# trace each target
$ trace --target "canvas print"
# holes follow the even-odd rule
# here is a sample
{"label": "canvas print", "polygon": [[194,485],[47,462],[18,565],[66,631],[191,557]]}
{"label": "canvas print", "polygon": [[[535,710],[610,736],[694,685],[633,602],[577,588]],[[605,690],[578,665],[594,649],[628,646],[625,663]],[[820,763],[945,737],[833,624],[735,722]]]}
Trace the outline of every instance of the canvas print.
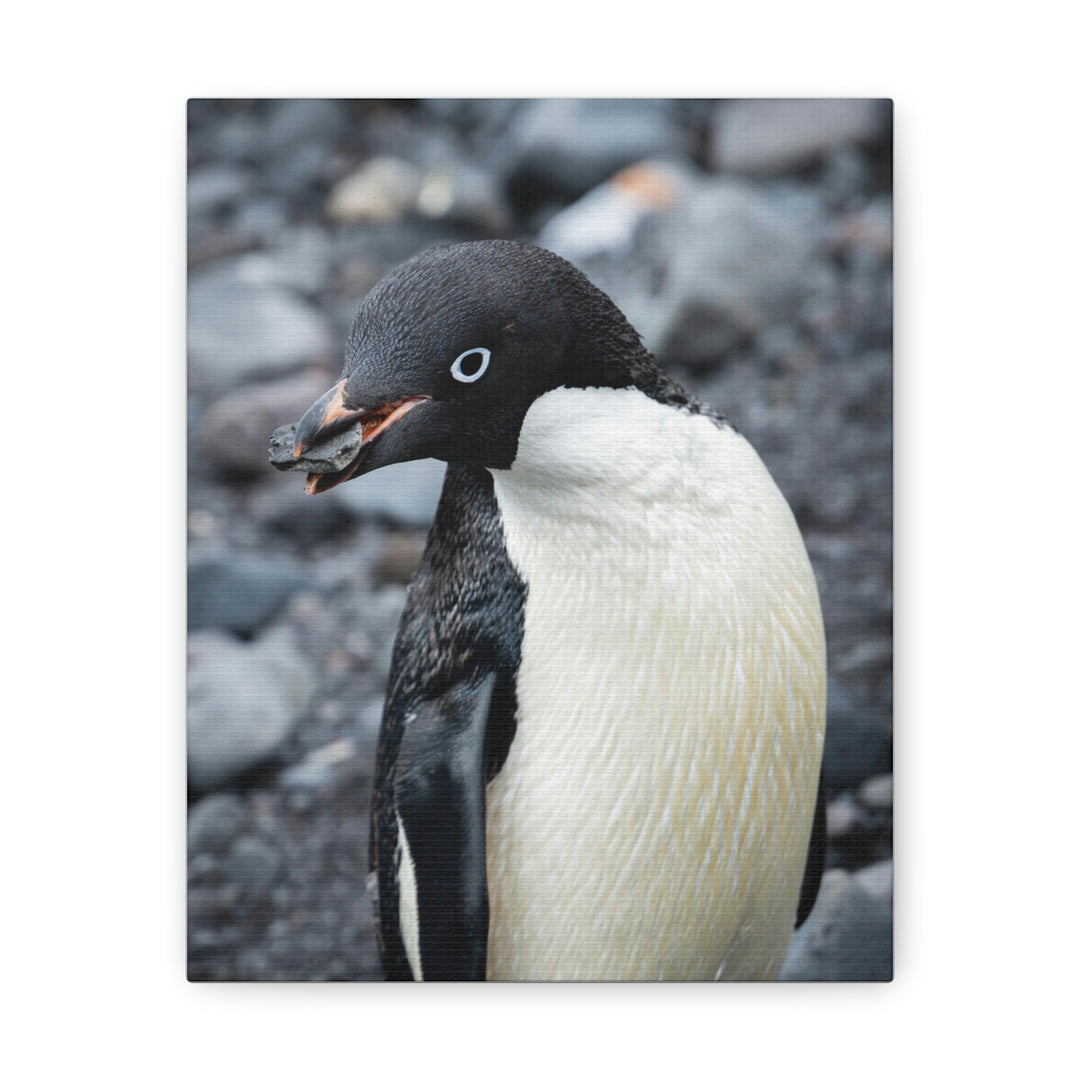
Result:
{"label": "canvas print", "polygon": [[188,130],[188,978],[199,981],[882,981],[892,979],[892,103],[881,99],[191,100]]}

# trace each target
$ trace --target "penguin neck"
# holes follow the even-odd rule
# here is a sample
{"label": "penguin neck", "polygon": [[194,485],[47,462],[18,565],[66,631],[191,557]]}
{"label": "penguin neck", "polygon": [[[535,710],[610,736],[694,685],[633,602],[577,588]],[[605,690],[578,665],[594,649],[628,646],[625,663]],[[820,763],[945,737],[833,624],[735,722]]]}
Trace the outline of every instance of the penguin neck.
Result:
{"label": "penguin neck", "polygon": [[526,499],[533,513],[603,519],[620,510],[632,515],[675,496],[700,455],[697,445],[699,437],[713,428],[712,421],[683,409],[667,406],[637,386],[617,387],[560,387],[538,397],[528,410],[519,433],[516,455],[509,470],[491,470],[500,499]]}
{"label": "penguin neck", "polygon": [[621,322],[606,324],[601,332],[590,322],[580,327],[579,345],[570,351],[561,371],[561,389],[593,389],[604,390],[633,388],[657,402],[678,406],[691,406],[697,409],[700,404],[667,374],[644,346],[633,327],[615,310]]}
{"label": "penguin neck", "polygon": [[590,583],[600,572],[624,579],[631,575],[652,591],[662,561],[674,587],[679,580],[692,580],[698,564],[712,566],[718,557],[729,567],[752,566],[777,523],[791,525],[791,513],[757,454],[734,428],[693,407],[671,407],[635,387],[561,388],[539,396],[528,410],[518,438],[516,456],[510,469],[490,469],[510,562],[530,589],[537,574],[553,573]]}
{"label": "penguin neck", "polygon": [[561,314],[565,320],[566,334],[564,339],[565,357],[561,365],[562,385],[567,388],[621,388],[635,387],[654,400],[667,404],[686,405],[693,400],[659,365],[643,343],[640,335],[624,314],[609,297],[567,264],[570,274]]}

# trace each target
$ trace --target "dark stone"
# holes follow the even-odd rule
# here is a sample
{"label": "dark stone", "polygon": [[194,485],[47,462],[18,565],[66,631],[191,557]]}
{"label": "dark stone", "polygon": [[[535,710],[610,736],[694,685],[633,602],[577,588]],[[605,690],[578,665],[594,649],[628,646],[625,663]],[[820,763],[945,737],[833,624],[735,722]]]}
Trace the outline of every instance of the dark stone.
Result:
{"label": "dark stone", "polygon": [[698,174],[684,165],[667,161],[642,161],[622,170],[549,219],[538,236],[537,243],[574,263],[586,271],[606,263],[621,277],[628,273],[627,258],[633,256],[640,231],[649,223],[659,229],[676,206],[687,199],[698,183]]}
{"label": "dark stone", "polygon": [[223,852],[246,824],[247,817],[242,800],[237,795],[230,793],[213,793],[202,798],[188,810],[188,840],[189,854],[200,851]]}
{"label": "dark stone", "polygon": [[891,811],[893,806],[893,777],[891,774],[872,777],[862,783],[858,792],[858,799],[861,804],[870,810],[877,811]]}
{"label": "dark stone", "polygon": [[309,663],[298,653],[294,636],[286,629],[254,644],[244,644],[212,631],[189,636],[188,701],[188,786],[197,791],[210,791],[275,756],[311,703],[315,682]]}
{"label": "dark stone", "polygon": [[428,459],[390,465],[352,480],[332,490],[352,514],[359,520],[372,520],[410,527],[427,527],[432,523],[441,493],[446,463]]}
{"label": "dark stone", "polygon": [[331,379],[328,370],[304,372],[265,384],[241,387],[214,402],[203,412],[198,426],[197,449],[202,458],[222,470],[252,476],[267,475],[267,434],[303,414],[312,403],[325,393]]}
{"label": "dark stone", "polygon": [[350,739],[344,738],[318,748],[307,755],[303,761],[284,770],[278,781],[283,788],[298,792],[328,790],[333,788],[339,781],[355,775],[357,768],[357,745]]}
{"label": "dark stone", "polygon": [[264,183],[269,191],[287,198],[296,206],[307,212],[313,211],[319,206],[326,191],[337,177],[340,163],[331,146],[321,141],[307,141],[287,148],[276,155],[265,175]]}
{"label": "dark stone", "polygon": [[277,196],[266,195],[245,200],[228,222],[233,234],[252,244],[270,244],[281,232],[288,222],[288,211],[284,200]]}
{"label": "dark stone", "polygon": [[417,197],[417,208],[424,217],[451,222],[474,229],[482,236],[510,236],[513,230],[513,218],[501,188],[493,174],[457,156],[443,156],[433,162],[424,175]]}
{"label": "dark stone", "polygon": [[813,202],[787,201],[736,181],[721,180],[705,183],[675,212],[668,235],[668,269],[661,288],[641,330],[647,342],[653,343],[662,362],[693,366],[708,365],[772,325],[791,321],[801,301],[813,290],[821,287],[830,272],[817,264],[814,257],[823,223]]}
{"label": "dark stone", "polygon": [[302,471],[306,473],[328,474],[340,471],[352,462],[360,452],[362,441],[362,433],[357,427],[349,428],[318,443],[297,458],[294,454],[296,423],[281,426],[271,433],[269,448],[269,462],[275,468],[282,471]]}
{"label": "dark stone", "polygon": [[721,102],[717,107],[712,135],[713,169],[750,175],[776,173],[802,167],[820,159],[833,149],[850,145],[867,145],[883,139],[889,130],[892,103],[879,99],[741,99]]}
{"label": "dark stone", "polygon": [[274,883],[280,871],[282,862],[280,853],[265,841],[255,837],[240,837],[233,844],[226,865],[226,871],[230,879],[237,884],[246,896],[266,893]]}
{"label": "dark stone", "polygon": [[238,163],[252,160],[258,156],[264,144],[264,125],[255,117],[246,113],[236,113],[221,120],[212,131],[210,146],[214,155],[225,161]]}
{"label": "dark stone", "polygon": [[272,103],[263,138],[264,147],[271,152],[284,150],[298,143],[319,142],[331,143],[347,134],[351,126],[346,103],[337,99],[280,99]]}
{"label": "dark stone", "polygon": [[581,195],[627,165],[651,157],[684,155],[687,148],[686,134],[674,125],[670,102],[657,100],[611,99],[538,99],[528,102],[514,117],[510,135],[511,157],[506,168],[507,191],[518,212],[528,212],[550,201],[565,203]]}
{"label": "dark stone", "polygon": [[242,258],[223,264],[214,264],[191,275],[188,292],[188,346],[190,378],[193,390],[215,394],[252,378],[280,374],[309,360],[338,355],[341,347],[324,315],[282,286],[248,278]]}
{"label": "dark stone", "polygon": [[269,477],[250,492],[246,505],[250,518],[263,529],[281,538],[289,538],[306,546],[325,541],[346,531],[354,525],[354,518],[336,496],[336,490],[315,496],[308,496],[294,478],[286,480],[267,471]]}
{"label": "dark stone", "polygon": [[188,624],[190,630],[224,629],[243,634],[253,633],[272,618],[284,605],[293,593],[311,585],[308,577],[300,564],[284,556],[269,556],[246,552],[229,551],[213,556],[205,556],[191,563],[188,576]]}
{"label": "dark stone", "polygon": [[843,682],[830,678],[828,685],[828,717],[824,753],[823,774],[827,790],[833,793],[857,788],[868,777],[891,771],[891,716],[883,715],[867,700],[865,693],[858,696],[848,690]]}
{"label": "dark stone", "polygon": [[206,214],[239,203],[249,192],[252,182],[250,174],[225,165],[209,165],[189,173],[187,187],[187,202],[189,215]]}
{"label": "dark stone", "polygon": [[877,875],[863,879],[844,870],[836,869],[827,871],[815,906],[808,920],[793,938],[781,975],[783,981],[892,981],[893,972],[891,876]]}

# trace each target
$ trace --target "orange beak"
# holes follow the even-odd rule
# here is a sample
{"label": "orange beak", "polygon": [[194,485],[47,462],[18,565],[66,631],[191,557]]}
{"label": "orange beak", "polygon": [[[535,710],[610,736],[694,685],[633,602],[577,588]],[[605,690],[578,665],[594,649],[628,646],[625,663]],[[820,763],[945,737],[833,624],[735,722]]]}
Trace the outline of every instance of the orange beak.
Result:
{"label": "orange beak", "polygon": [[344,405],[345,379],[342,379],[313,404],[303,416],[297,426],[293,452],[294,458],[299,458],[315,442],[319,439],[325,438],[355,423],[364,417],[365,410],[351,409]]}
{"label": "orange beak", "polygon": [[[414,407],[430,399],[425,396],[406,397],[368,410],[350,408],[344,404],[345,382],[343,378],[312,405],[297,424],[292,453],[294,459],[299,459],[315,444],[359,424],[362,437],[362,448],[399,420]],[[310,474],[305,488],[308,494],[315,494],[329,489],[355,475],[363,460],[362,453],[339,472]]]}

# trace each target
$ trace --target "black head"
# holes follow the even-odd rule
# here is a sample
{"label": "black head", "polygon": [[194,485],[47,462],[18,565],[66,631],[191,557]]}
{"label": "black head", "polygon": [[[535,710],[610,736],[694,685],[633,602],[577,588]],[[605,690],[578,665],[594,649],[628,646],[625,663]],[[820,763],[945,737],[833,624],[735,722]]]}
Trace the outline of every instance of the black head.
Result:
{"label": "black head", "polygon": [[513,462],[525,413],[539,395],[561,386],[640,386],[648,392],[661,384],[670,386],[619,309],[578,270],[548,250],[510,241],[484,241],[428,249],[389,273],[363,300],[349,338],[343,379],[310,409],[297,427],[295,455],[348,426],[362,425],[363,449],[348,468],[313,479],[308,490],[317,491],[391,463],[426,457],[503,469]]}

